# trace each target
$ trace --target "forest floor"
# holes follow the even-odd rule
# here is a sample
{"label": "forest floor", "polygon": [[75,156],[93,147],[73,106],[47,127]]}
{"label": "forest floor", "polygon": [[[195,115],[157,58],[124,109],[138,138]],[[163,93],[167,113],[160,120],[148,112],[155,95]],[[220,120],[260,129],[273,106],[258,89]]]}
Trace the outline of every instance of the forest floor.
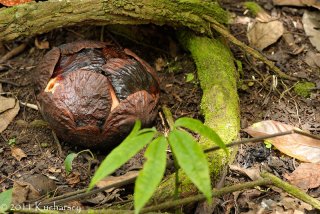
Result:
{"label": "forest floor", "polygon": [[[22,102],[36,104],[33,92],[33,83],[37,78],[33,71],[38,62],[48,50],[45,46],[47,41],[50,47],[82,39],[111,41],[124,48],[129,48],[156,68],[161,81],[161,93],[160,106],[165,105],[170,108],[175,119],[184,116],[202,120],[200,109],[201,92],[193,59],[178,45],[172,28],[148,25],[140,27],[129,27],[143,39],[127,38],[108,28],[87,26],[58,29],[36,37],[24,40],[19,40],[4,44],[0,51],[1,56],[23,43],[28,44],[22,53],[0,64],[0,92],[3,96],[14,97]],[[261,52],[266,56],[287,74],[303,78],[308,81],[315,83],[318,90],[313,90],[308,98],[297,95],[292,88],[296,82],[291,80],[279,79],[274,89],[274,74],[263,64],[249,56],[237,47],[230,45],[236,60],[242,61],[238,91],[240,100],[241,120],[241,128],[243,129],[259,121],[274,120],[295,126],[316,135],[320,135],[320,97],[319,93],[320,81],[319,67],[309,65],[307,61],[308,52],[319,52],[311,44],[302,27],[302,16],[305,10],[316,10],[311,8],[285,7],[276,7],[268,0],[257,1],[269,14],[277,15],[287,29],[294,37],[295,45],[304,48],[298,53],[293,53],[291,48],[282,37]],[[74,160],[72,172],[67,175],[64,165],[64,159],[70,152],[78,152],[83,150],[55,139],[50,128],[43,122],[40,114],[37,110],[21,105],[19,113],[0,136],[0,192],[12,187],[16,180],[21,180],[50,189],[58,189],[54,194],[58,195],[87,187],[94,172],[105,155],[102,151],[93,151],[96,157],[93,161],[88,153],[83,153]],[[189,213],[317,213],[304,203],[289,196],[277,188],[270,189],[253,189],[226,195],[218,199],[216,204],[210,211],[202,205],[193,208]],[[224,178],[225,186],[250,180],[244,171],[238,171],[237,167],[243,169],[266,170],[285,180],[284,175],[292,172],[300,163],[295,159],[285,155],[261,142],[239,146],[237,157]],[[130,200],[133,188],[131,184],[108,192],[103,192],[86,199],[75,200],[70,204],[84,208],[97,208],[106,207],[110,204]],[[143,156],[141,152],[112,175],[125,177],[131,172],[140,169],[143,163]],[[237,16],[253,17],[239,1],[223,1],[223,7]],[[240,40],[248,44],[247,33],[247,24],[234,23],[230,25],[230,32]],[[309,190],[309,194],[316,198],[320,198],[320,187]],[[158,130],[164,130],[159,116],[155,124]],[[241,132],[241,137],[248,138],[246,132]],[[45,175],[45,178],[37,175]]]}

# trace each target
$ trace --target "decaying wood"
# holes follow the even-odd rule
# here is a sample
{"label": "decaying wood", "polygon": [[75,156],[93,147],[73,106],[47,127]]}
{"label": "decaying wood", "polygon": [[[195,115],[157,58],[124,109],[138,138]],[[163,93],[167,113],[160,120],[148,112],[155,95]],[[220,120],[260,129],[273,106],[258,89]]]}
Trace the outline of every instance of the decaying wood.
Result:
{"label": "decaying wood", "polygon": [[2,8],[0,11],[0,40],[6,41],[15,39],[19,37],[28,37],[50,31],[57,28],[69,26],[89,24],[94,25],[125,24],[132,24],[132,25],[153,23],[159,25],[167,24],[171,26],[184,26],[189,27],[199,32],[210,32],[209,27],[201,16],[201,14],[205,14],[215,18],[220,22],[226,22],[226,13],[214,2],[202,2],[191,0],[148,0],[144,1],[136,0],[71,0],[67,1],[56,1],[34,2],[20,5],[9,8]]}

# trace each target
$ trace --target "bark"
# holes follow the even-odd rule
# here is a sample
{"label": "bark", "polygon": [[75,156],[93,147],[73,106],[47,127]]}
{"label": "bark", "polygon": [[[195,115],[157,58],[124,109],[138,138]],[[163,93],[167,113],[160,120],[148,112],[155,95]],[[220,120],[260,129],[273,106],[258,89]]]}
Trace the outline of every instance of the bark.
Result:
{"label": "bark", "polygon": [[57,28],[76,25],[82,25],[86,24],[97,25],[122,24],[132,24],[132,25],[153,23],[158,25],[183,26],[188,27],[198,32],[210,34],[209,24],[202,18],[202,15],[207,15],[222,23],[227,22],[227,16],[225,11],[219,7],[217,3],[213,2],[194,0],[95,0],[70,0],[68,1],[56,1],[34,2],[20,5],[8,8],[2,8],[0,11],[0,40],[7,41],[15,39],[19,37],[28,37],[47,32]]}

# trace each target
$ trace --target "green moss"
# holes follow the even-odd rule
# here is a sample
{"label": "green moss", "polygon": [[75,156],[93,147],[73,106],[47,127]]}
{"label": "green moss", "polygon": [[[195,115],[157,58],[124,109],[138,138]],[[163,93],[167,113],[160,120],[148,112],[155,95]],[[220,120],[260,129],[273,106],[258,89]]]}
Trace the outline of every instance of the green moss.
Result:
{"label": "green moss", "polygon": [[[212,39],[205,37],[200,37],[188,32],[181,32],[178,37],[183,46],[190,51],[195,62],[201,87],[203,91],[203,95],[201,103],[201,107],[205,120],[205,124],[214,129],[220,136],[225,143],[229,143],[237,138],[240,127],[239,112],[239,105],[237,93],[236,81],[238,77],[235,69],[231,52],[221,39]],[[208,153],[209,169],[214,183],[218,180],[221,170],[233,159],[235,154],[235,149],[227,155],[222,151]],[[175,175],[170,175],[160,186],[153,198],[158,202],[163,201],[173,196]],[[186,195],[195,193],[197,190],[184,173],[179,172],[181,192],[182,197]],[[213,142],[205,138],[201,138],[200,143],[203,149],[214,146]]]}
{"label": "green moss", "polygon": [[256,16],[259,12],[263,11],[263,8],[262,10],[261,6],[254,2],[245,2],[244,5],[252,14]]}
{"label": "green moss", "polygon": [[294,89],[295,93],[301,96],[306,98],[310,96],[310,89],[314,88],[316,85],[314,83],[310,82],[301,82],[297,83],[294,87]]}

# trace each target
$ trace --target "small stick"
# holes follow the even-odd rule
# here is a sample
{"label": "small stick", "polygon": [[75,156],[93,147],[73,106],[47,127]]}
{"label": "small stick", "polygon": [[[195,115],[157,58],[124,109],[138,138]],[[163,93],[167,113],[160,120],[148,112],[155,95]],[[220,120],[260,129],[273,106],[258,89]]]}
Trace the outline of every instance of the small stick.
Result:
{"label": "small stick", "polygon": [[209,16],[203,14],[203,18],[211,23],[212,23],[212,28],[221,34],[231,42],[241,48],[255,58],[260,60],[270,67],[272,70],[282,78],[295,81],[299,79],[298,78],[290,76],[283,72],[269,60],[259,52],[240,41],[228,32],[228,31],[224,26],[219,23],[213,18]]}
{"label": "small stick", "polygon": [[[319,140],[320,140],[320,136],[313,135],[296,129],[292,129],[292,130],[277,133],[273,134],[265,135],[260,137],[244,139],[245,140],[235,141],[230,143],[226,145],[226,147],[230,147],[242,144],[244,144],[252,142],[258,142],[267,139],[282,136],[296,133],[302,135],[313,138]],[[206,153],[218,150],[221,148],[217,146],[215,146],[204,150],[205,154]]]}
{"label": "small stick", "polygon": [[[141,213],[146,213],[154,211],[165,210],[170,208],[177,207],[188,204],[201,201],[203,201],[207,198],[203,195],[201,194],[197,194],[199,195],[184,198],[182,199],[165,202],[161,204],[145,208],[141,210]],[[253,188],[257,186],[264,186],[272,184],[270,180],[268,179],[257,179],[259,180],[237,184],[219,189],[213,189],[212,194],[213,197],[217,197],[230,193],[237,191],[240,191],[246,189]]]}
{"label": "small stick", "polygon": [[37,106],[37,105],[24,102],[20,101],[20,104],[30,108],[38,111],[39,110]]}
{"label": "small stick", "polygon": [[273,182],[272,183],[272,184],[279,188],[280,188],[291,195],[311,205],[315,208],[319,210],[320,210],[320,201],[310,196],[309,195],[298,188],[284,181],[272,174],[265,172],[261,174],[261,177],[268,179]]}
{"label": "small stick", "polygon": [[0,63],[3,63],[8,60],[24,51],[27,46],[27,44],[25,43],[22,44],[16,47],[10,51],[0,58]]}
{"label": "small stick", "polygon": [[63,153],[62,150],[62,148],[59,140],[57,136],[53,130],[52,129],[52,134],[54,138],[54,140],[57,146],[58,152],[59,157],[61,157]]}

